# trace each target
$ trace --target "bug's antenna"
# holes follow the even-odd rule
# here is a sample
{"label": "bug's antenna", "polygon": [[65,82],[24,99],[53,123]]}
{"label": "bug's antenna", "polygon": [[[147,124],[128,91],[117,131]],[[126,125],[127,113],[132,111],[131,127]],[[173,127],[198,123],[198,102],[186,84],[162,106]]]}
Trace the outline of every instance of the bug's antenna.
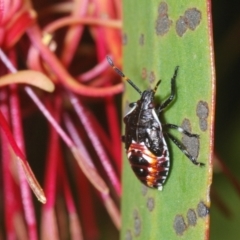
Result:
{"label": "bug's antenna", "polygon": [[118,74],[133,87],[140,95],[142,95],[142,91],[127,77],[124,75],[122,71],[115,66],[112,60],[109,56],[106,56],[108,63],[110,64],[117,74]]}
{"label": "bug's antenna", "polygon": [[155,93],[158,87],[161,82],[161,80],[159,80],[153,90],[154,94]]}

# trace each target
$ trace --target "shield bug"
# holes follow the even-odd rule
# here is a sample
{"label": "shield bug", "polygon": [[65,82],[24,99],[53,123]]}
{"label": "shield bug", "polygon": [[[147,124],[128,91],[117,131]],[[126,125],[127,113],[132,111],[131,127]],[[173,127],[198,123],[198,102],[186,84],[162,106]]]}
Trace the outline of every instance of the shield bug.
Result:
{"label": "shield bug", "polygon": [[204,164],[196,160],[179,141],[174,138],[171,134],[166,132],[167,129],[174,129],[190,137],[199,138],[199,135],[190,133],[177,125],[171,124],[162,124],[160,121],[159,116],[164,109],[172,102],[175,96],[175,84],[179,67],[175,68],[174,74],[171,80],[171,94],[159,107],[155,107],[154,102],[154,96],[161,81],[158,81],[154,89],[142,91],[114,65],[113,61],[107,56],[107,60],[114,70],[140,94],[140,98],[137,102],[129,103],[130,110],[123,119],[126,126],[125,129],[125,136],[123,136],[123,141],[124,141],[128,159],[135,174],[140,181],[147,186],[153,188],[157,188],[158,190],[162,190],[164,181],[166,181],[169,171],[170,164],[168,147],[165,140],[165,136],[169,137],[178,148],[190,159],[193,164],[200,166],[204,166]]}

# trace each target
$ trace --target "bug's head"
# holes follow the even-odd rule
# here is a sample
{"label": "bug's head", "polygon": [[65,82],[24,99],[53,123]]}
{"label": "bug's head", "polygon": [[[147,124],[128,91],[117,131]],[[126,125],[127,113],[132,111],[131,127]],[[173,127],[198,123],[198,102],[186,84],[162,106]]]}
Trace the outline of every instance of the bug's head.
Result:
{"label": "bug's head", "polygon": [[138,104],[140,104],[142,109],[145,109],[154,108],[154,98],[155,92],[152,90],[147,90],[143,91],[143,92],[139,101],[138,100]]}
{"label": "bug's head", "polygon": [[161,80],[159,80],[154,88],[155,89],[147,90],[146,90],[141,94],[141,98],[139,103],[141,104],[143,109],[155,108],[154,107],[154,96],[158,87],[161,82]]}

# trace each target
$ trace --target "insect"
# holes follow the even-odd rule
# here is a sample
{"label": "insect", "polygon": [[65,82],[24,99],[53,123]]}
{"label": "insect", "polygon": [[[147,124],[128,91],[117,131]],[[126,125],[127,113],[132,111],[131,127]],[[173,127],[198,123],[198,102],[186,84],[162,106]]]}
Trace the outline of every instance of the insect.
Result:
{"label": "insect", "polygon": [[175,96],[175,92],[176,79],[179,67],[175,68],[174,74],[171,80],[171,94],[159,107],[155,107],[154,102],[154,96],[161,81],[158,81],[154,89],[142,91],[114,65],[113,61],[107,56],[107,60],[114,70],[140,94],[140,98],[137,102],[129,103],[130,110],[123,119],[126,126],[125,131],[125,136],[123,136],[123,142],[124,140],[128,159],[135,174],[140,181],[147,186],[153,188],[157,188],[158,190],[162,190],[163,184],[166,180],[169,172],[170,165],[169,152],[164,135],[168,137],[191,161],[194,165],[203,166],[206,164],[197,161],[196,158],[191,155],[184,146],[169,133],[166,132],[167,129],[174,129],[190,137],[199,138],[199,135],[190,133],[177,125],[171,124],[162,124],[160,121],[159,116],[162,112],[173,100]]}

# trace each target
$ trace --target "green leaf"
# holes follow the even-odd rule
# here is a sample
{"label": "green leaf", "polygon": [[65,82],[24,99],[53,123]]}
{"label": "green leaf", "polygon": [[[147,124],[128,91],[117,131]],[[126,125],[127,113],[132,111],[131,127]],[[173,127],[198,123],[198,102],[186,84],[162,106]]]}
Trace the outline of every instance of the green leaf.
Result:
{"label": "green leaf", "polygon": [[[178,140],[183,141],[190,152],[198,156],[198,161],[206,164],[203,168],[193,164],[177,147],[173,142],[167,139],[170,152],[171,170],[162,191],[143,187],[132,171],[124,150],[122,211],[123,215],[121,239],[160,239],[192,239],[196,240],[208,238],[208,231],[210,199],[209,195],[212,176],[213,125],[214,115],[214,80],[211,31],[209,6],[207,1],[190,1],[186,0],[178,1],[170,0],[166,2],[150,1],[124,0],[123,7],[124,25],[123,30],[124,72],[142,91],[149,88],[153,88],[158,80],[162,81],[156,93],[156,98],[160,102],[168,97],[170,93],[170,83],[175,67],[179,65],[179,71],[176,81],[177,96],[172,104],[162,114],[161,121],[182,126],[191,132],[200,135],[199,142],[182,136],[178,131],[171,130],[171,134],[175,136]],[[137,101],[141,96],[126,82],[126,89],[123,101],[123,111],[126,115],[128,103]]]}

